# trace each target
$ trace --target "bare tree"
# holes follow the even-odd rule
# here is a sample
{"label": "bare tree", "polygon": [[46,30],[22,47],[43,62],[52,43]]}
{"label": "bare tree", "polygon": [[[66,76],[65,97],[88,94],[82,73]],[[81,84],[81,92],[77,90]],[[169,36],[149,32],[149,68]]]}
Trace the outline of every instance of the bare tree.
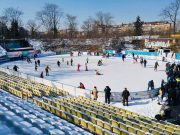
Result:
{"label": "bare tree", "polygon": [[11,7],[10,8],[6,8],[4,11],[4,15],[7,19],[7,20],[11,22],[9,23],[13,22],[13,21],[18,23],[18,25],[21,21],[21,17],[23,14],[23,12],[21,10],[15,9]]}
{"label": "bare tree", "polygon": [[27,28],[29,29],[31,37],[34,38],[36,34],[39,27],[35,21],[36,20],[29,20],[27,23]]}
{"label": "bare tree", "polygon": [[180,0],[175,0],[175,2],[170,3],[170,5],[164,9],[162,11],[161,16],[165,17],[163,18],[166,19],[167,19],[173,23],[173,33],[176,33],[176,25],[178,13],[180,6]]}
{"label": "bare tree", "polygon": [[60,24],[60,18],[62,17],[63,13],[61,9],[60,9],[58,5],[54,4],[46,4],[42,10],[38,12],[37,11],[37,15],[38,21],[39,19],[41,23],[45,28],[48,32],[53,31],[53,37],[55,38],[57,36],[59,24]]}
{"label": "bare tree", "polygon": [[84,32],[86,33],[88,39],[89,38],[92,36],[92,35],[94,23],[94,19],[91,17],[88,18],[88,19],[84,21],[82,27],[81,27]]}
{"label": "bare tree", "polygon": [[66,16],[66,23],[68,27],[68,29],[69,37],[72,38],[75,36],[75,33],[77,29],[77,17],[69,14],[68,14]]}
{"label": "bare tree", "polygon": [[98,25],[101,29],[101,33],[105,35],[107,38],[109,30],[113,21],[112,20],[113,18],[111,14],[109,13],[104,13],[100,11],[100,13],[99,11],[96,15],[96,21]]}

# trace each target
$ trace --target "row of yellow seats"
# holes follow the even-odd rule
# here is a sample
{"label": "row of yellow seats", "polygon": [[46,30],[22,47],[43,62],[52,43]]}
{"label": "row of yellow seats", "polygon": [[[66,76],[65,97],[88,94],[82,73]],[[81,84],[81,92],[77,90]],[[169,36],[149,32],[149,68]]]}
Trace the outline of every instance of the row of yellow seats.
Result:
{"label": "row of yellow seats", "polygon": [[[44,102],[36,99],[33,99],[34,103],[39,106],[52,113],[77,125],[87,129],[92,132],[101,135],[108,135],[112,134],[112,132],[116,133],[120,135],[128,135],[133,134],[129,132],[122,129],[113,127],[107,123],[106,122],[102,122],[101,120],[90,117],[89,117],[91,121],[85,120],[86,118],[87,120],[87,115],[79,111],[72,108],[70,108],[62,104],[54,102],[51,100],[47,101],[49,99],[46,99],[46,100],[47,103]],[[130,132],[132,128],[130,126],[129,128]],[[48,104],[50,103],[53,103],[53,105]],[[60,110],[61,112],[61,113],[59,112]],[[56,106],[53,106],[54,105]]]}
{"label": "row of yellow seats", "polygon": [[[164,130],[166,131],[164,131],[157,127],[153,127],[152,125],[148,125],[148,126],[147,128],[147,124],[139,125],[137,123],[127,120],[126,118],[122,119],[113,119],[118,117],[114,115],[109,115],[108,113],[104,113],[100,111],[98,111],[94,108],[95,109],[90,108],[90,110],[94,110],[92,111],[94,112],[86,110],[87,108],[80,107],[81,105],[77,107],[76,105],[78,104],[70,104],[74,102],[68,102],[67,101],[65,98],[64,100],[55,98],[54,100],[60,103],[67,102],[66,104],[63,105],[66,105],[71,108],[74,108],[91,116],[96,118],[96,116],[97,114],[102,115],[105,117],[106,117],[110,120],[106,121],[112,125],[112,126],[122,128],[125,130],[129,130],[128,129],[127,125],[128,126],[136,128],[131,130],[131,132],[136,133],[137,131],[135,129],[137,129],[141,130],[145,132],[154,132],[154,133],[156,132],[160,134],[161,132],[172,134],[171,132]],[[46,99],[45,101],[51,104],[50,100],[48,100]],[[138,131],[138,132],[142,132],[140,131]]]}
{"label": "row of yellow seats", "polygon": [[[69,108],[73,109],[74,110],[75,109],[77,111],[81,111],[77,114],[80,118],[83,117],[81,113],[85,114],[87,116],[85,117],[84,115],[84,119],[91,122],[96,125],[101,126],[99,127],[105,128],[111,131],[112,131],[112,124],[115,127],[113,123],[116,122],[113,119],[105,117],[106,115],[110,115],[109,114],[105,114],[105,116],[97,115],[96,112],[91,112],[95,110],[89,111],[91,110],[83,109],[82,107],[78,107],[71,104],[59,102],[59,104],[66,106]],[[134,125],[125,125],[125,123],[122,123],[123,121],[126,122],[123,120],[122,119],[120,123],[119,121],[119,126],[115,128],[121,128],[125,130],[133,133],[138,133],[136,132],[144,134],[143,130],[142,132],[139,126],[139,130],[138,128],[131,127]],[[59,109],[57,102],[51,100],[46,98],[43,98],[45,102],[49,103],[50,104],[54,104],[52,105],[56,104],[55,107],[56,105]],[[65,111],[68,111],[66,110],[61,105],[61,109]],[[73,114],[76,115],[76,113],[74,111],[70,112],[68,112]],[[101,116],[102,118],[98,117]],[[91,118],[91,119],[89,118],[90,116]],[[136,125],[138,126],[137,123]],[[57,100],[56,98],[55,100]]]}
{"label": "row of yellow seats", "polygon": [[[8,80],[12,86],[13,85],[20,86],[24,88],[25,89],[29,88],[32,89],[32,93],[34,91],[36,92],[34,92],[36,96],[40,96],[40,92],[38,92],[37,87],[30,84],[29,85],[21,83],[25,81],[20,80],[18,83],[14,83],[15,80],[13,80],[18,78],[16,77],[12,77],[14,78],[10,77],[8,78],[5,79]],[[56,91],[55,92],[59,94],[57,95],[64,95],[62,94],[67,95],[67,92],[62,93],[64,92],[62,91]],[[46,96],[48,96],[50,92],[48,91],[44,91],[44,89],[42,90],[45,92]],[[42,87],[45,88],[45,87],[46,86]],[[7,75],[6,77],[8,77]]]}
{"label": "row of yellow seats", "polygon": [[[136,119],[138,117],[136,116],[140,117],[141,120],[144,120],[144,122],[152,124],[154,126],[158,126],[160,128],[167,128],[172,131],[173,130],[180,130],[180,126],[176,125],[166,122],[164,122],[160,123],[155,120],[148,117],[143,116],[141,115],[134,115]],[[99,102],[98,101],[94,101],[84,97],[79,97],[77,98],[84,100],[82,101],[87,101],[89,103],[94,105],[95,104],[99,104],[95,102]],[[114,107],[110,108],[114,111],[115,111],[120,108]],[[137,113],[133,113],[129,111],[125,111],[127,112],[125,113],[130,112],[132,115],[135,114]],[[101,106],[104,108],[106,107],[106,105],[105,105]],[[97,105],[99,106],[101,104]],[[122,111],[122,109],[119,110]],[[111,105],[107,105],[108,106],[109,106]]]}

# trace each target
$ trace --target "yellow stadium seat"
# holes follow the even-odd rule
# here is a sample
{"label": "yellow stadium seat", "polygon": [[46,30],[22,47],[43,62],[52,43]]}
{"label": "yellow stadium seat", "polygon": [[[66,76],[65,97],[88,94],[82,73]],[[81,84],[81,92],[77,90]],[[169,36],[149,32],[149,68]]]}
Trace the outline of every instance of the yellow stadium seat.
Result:
{"label": "yellow stadium seat", "polygon": [[95,127],[95,133],[99,135],[104,135],[104,133],[102,127],[96,126]]}
{"label": "yellow stadium seat", "polygon": [[95,129],[94,124],[93,124],[89,122],[86,124],[88,124],[88,128],[90,132],[95,132]]}

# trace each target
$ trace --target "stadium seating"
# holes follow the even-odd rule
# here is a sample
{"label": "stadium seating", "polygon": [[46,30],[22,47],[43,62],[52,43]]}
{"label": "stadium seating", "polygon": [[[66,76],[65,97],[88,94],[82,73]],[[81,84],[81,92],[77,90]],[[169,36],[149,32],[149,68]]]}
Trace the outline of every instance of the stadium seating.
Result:
{"label": "stadium seating", "polygon": [[20,99],[2,90],[0,90],[0,134],[5,135],[20,135],[18,134],[27,135],[45,135],[43,134],[50,135],[90,135],[92,134],[88,132],[79,127],[76,126],[46,111],[36,106],[30,102]]}
{"label": "stadium seating", "polygon": [[[0,91],[0,126],[2,121],[9,124],[5,124],[4,128],[6,128],[9,133],[13,130],[19,134],[30,134],[35,133],[40,134],[90,134],[89,132],[100,135],[111,135],[115,134],[122,135],[131,135],[135,134],[140,135],[150,134],[159,135],[165,134],[170,135],[176,135],[180,134],[180,126],[175,125],[167,122],[161,121],[157,121],[148,117],[120,108],[114,107],[110,105],[87,98],[81,96],[77,97],[70,97],[68,93],[62,90],[41,84],[24,79],[1,72],[0,73],[0,88],[5,90],[8,92]],[[12,128],[8,129],[7,126],[15,127],[14,129]],[[15,98],[11,94],[21,98]],[[21,99],[27,98],[27,101]],[[22,130],[16,131],[17,128]],[[27,131],[24,129],[28,129]]]}
{"label": "stadium seating", "polygon": [[55,88],[53,88],[49,86],[45,86],[45,85],[33,82],[26,79],[21,78],[14,76],[12,76],[2,72],[0,72],[0,88],[6,90],[15,95],[21,98],[25,97],[30,98],[36,96],[40,97],[45,96],[68,96],[68,93],[62,90]]}

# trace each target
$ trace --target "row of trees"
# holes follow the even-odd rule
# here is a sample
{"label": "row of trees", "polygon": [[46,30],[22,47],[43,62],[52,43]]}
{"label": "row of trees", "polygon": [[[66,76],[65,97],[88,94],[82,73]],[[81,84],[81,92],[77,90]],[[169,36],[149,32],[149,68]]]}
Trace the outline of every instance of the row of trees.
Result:
{"label": "row of trees", "polygon": [[[46,36],[50,38],[60,38],[58,37],[67,38],[72,38],[77,37],[78,31],[78,24],[77,17],[73,15],[68,14],[64,14],[62,10],[60,9],[58,5],[54,4],[46,4],[43,8],[43,9],[37,12],[36,16],[33,20],[29,20],[26,25],[23,25],[21,18],[22,18],[23,12],[17,9],[11,8],[9,8],[5,9],[2,16],[0,16],[0,36],[2,36],[8,38],[23,38],[28,36],[28,35],[34,38],[44,35],[44,32],[40,34],[40,31],[46,31]],[[116,30],[111,29],[113,25],[113,16],[109,13],[98,12],[94,17],[88,17],[83,23],[81,27],[83,33],[86,38],[103,37],[105,38],[117,36],[121,36],[121,34],[125,34],[125,32],[123,33],[119,33],[119,31],[115,29]],[[162,16],[173,24],[173,31],[175,34],[176,30],[176,25],[178,14],[178,13],[180,6],[180,0],[175,0],[175,2],[171,3],[168,7],[162,10],[161,16]],[[129,35],[138,35],[138,36],[143,34],[143,23],[138,15],[136,22],[134,23],[134,27],[133,31],[130,30],[126,32],[128,36]],[[65,22],[66,30],[64,31],[60,31],[61,22],[65,18]]]}

